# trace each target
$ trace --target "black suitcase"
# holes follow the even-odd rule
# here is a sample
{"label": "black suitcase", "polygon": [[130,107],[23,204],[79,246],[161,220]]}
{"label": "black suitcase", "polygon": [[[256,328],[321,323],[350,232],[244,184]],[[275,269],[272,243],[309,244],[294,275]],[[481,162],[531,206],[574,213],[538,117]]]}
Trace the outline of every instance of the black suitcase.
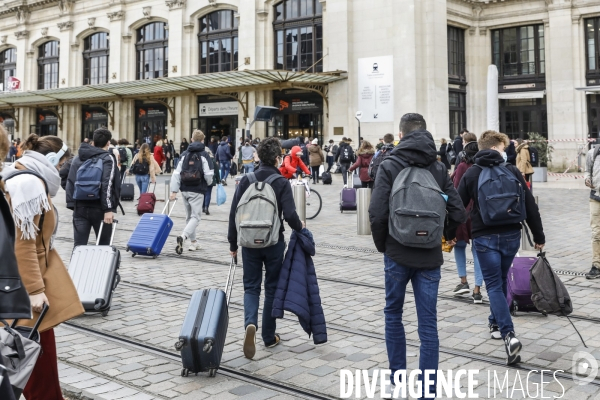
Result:
{"label": "black suitcase", "polygon": [[323,184],[327,185],[331,185],[332,183],[332,177],[330,172],[325,171],[322,175],[322,180]]}
{"label": "black suitcase", "polygon": [[121,259],[120,252],[112,243],[117,224],[117,220],[113,220],[113,228],[111,238],[111,244],[107,246],[102,246],[98,245],[104,223],[102,222],[98,234],[96,245],[89,245],[77,246],[73,251],[69,265],[68,271],[76,288],[83,307],[86,312],[100,312],[102,316],[107,316],[111,306],[112,298],[115,289],[120,281],[119,268]]}
{"label": "black suitcase", "polygon": [[237,260],[232,258],[226,284],[225,291],[218,289],[205,289],[194,292],[188,307],[180,333],[179,340],[175,345],[176,350],[181,352],[183,368],[180,376],[188,376],[190,372],[195,373],[209,371],[209,376],[214,377],[220,365],[225,342],[229,319],[228,312],[228,304],[233,284]]}
{"label": "black suitcase", "polygon": [[126,175],[124,175],[123,180],[121,187],[121,200],[124,201],[133,201],[134,199],[134,185],[131,183],[125,183],[126,181]]}

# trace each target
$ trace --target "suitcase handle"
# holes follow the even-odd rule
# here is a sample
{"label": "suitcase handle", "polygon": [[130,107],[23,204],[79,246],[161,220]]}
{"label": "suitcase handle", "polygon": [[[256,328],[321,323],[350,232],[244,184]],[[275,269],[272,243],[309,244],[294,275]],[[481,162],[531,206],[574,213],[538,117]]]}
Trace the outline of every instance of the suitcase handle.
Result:
{"label": "suitcase handle", "polygon": [[[34,337],[34,333],[38,330],[49,308],[48,304],[44,303],[43,308],[39,315],[37,320],[34,325],[29,334],[28,339],[32,339]],[[18,319],[14,319],[10,327],[13,329],[16,327]]]}
{"label": "suitcase handle", "polygon": [[[100,226],[96,243],[97,247],[99,244],[104,223],[103,221],[102,221]],[[116,226],[112,231],[110,242],[109,246],[110,245],[112,246],[113,241],[116,229]],[[117,225],[118,224],[118,220],[117,219],[113,219],[113,225]]]}
{"label": "suitcase handle", "polygon": [[237,256],[233,257],[232,258],[227,279],[225,287],[225,290],[227,306],[229,305],[231,294],[233,287],[233,283],[235,274],[235,270],[237,266]]}
{"label": "suitcase handle", "polygon": [[169,218],[174,208],[177,201],[177,199],[176,198],[173,202],[173,205],[169,210],[168,207],[171,202],[171,200],[169,199],[167,199],[167,203],[166,203],[164,208],[163,209],[161,214],[165,214],[165,211],[168,211],[168,214]]}
{"label": "suitcase handle", "polygon": [[[156,183],[156,182],[155,180],[153,188],[152,193],[155,193]],[[150,185],[148,185],[147,192],[145,193],[149,193]]]}

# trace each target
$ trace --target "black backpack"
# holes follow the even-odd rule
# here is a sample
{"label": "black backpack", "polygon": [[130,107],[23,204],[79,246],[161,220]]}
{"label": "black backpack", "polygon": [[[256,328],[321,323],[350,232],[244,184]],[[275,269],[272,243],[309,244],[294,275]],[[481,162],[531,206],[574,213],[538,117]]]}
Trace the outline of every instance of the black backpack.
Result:
{"label": "black backpack", "polygon": [[340,156],[340,162],[353,162],[354,160],[354,152],[351,146],[350,145],[346,145],[342,148]]}
{"label": "black backpack", "polygon": [[537,148],[530,146],[528,147],[530,158],[530,164],[533,166],[538,166],[539,160],[539,154]]}
{"label": "black backpack", "polygon": [[148,175],[149,173],[149,164],[141,159],[141,157],[139,157],[135,163],[131,166],[130,172],[136,175]]}
{"label": "black backpack", "polygon": [[452,142],[451,142],[447,144],[446,155],[447,161],[451,164],[449,165],[453,165],[456,163],[457,155]]}
{"label": "black backpack", "polygon": [[123,164],[127,164],[128,160],[128,156],[127,151],[125,147],[120,147],[116,148],[118,149],[120,159],[120,163]]}
{"label": "black backpack", "polygon": [[195,152],[186,154],[182,167],[180,175],[181,177],[181,182],[187,185],[194,186],[200,184],[204,178],[203,177],[202,154],[197,152]]}
{"label": "black backpack", "polygon": [[377,157],[374,157],[371,161],[368,171],[369,176],[373,182],[375,181],[376,177],[377,171],[380,165],[391,153],[391,149],[386,149],[384,146],[377,155]]}

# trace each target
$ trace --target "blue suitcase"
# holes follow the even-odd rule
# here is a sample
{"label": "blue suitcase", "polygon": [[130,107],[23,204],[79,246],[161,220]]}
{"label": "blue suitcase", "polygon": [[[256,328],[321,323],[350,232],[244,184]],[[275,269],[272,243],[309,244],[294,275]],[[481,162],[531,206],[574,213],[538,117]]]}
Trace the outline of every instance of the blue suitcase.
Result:
{"label": "blue suitcase", "polygon": [[127,244],[126,250],[132,252],[132,257],[139,255],[150,256],[155,258],[160,254],[173,226],[173,222],[170,215],[175,205],[175,201],[168,214],[163,214],[169,206],[169,201],[163,209],[163,213],[159,214],[151,213],[143,214],[132,234]]}
{"label": "blue suitcase", "polygon": [[228,276],[224,291],[219,289],[206,289],[195,291],[189,304],[179,336],[179,340],[175,345],[175,349],[181,352],[183,368],[180,376],[188,376],[190,372],[195,373],[209,371],[209,376],[214,377],[220,365],[226,338],[229,318],[228,313],[228,305],[238,260],[232,258]]}

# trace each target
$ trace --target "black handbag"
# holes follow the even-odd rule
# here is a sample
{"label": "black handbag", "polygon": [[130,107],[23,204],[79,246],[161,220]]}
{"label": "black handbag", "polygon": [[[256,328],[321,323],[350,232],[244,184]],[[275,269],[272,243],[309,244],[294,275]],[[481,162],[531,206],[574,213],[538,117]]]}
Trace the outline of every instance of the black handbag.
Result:
{"label": "black handbag", "polygon": [[0,264],[0,319],[31,319],[32,316],[29,295],[20,278],[15,252],[15,227],[10,208],[3,192],[0,191],[0,260],[3,260]]}

